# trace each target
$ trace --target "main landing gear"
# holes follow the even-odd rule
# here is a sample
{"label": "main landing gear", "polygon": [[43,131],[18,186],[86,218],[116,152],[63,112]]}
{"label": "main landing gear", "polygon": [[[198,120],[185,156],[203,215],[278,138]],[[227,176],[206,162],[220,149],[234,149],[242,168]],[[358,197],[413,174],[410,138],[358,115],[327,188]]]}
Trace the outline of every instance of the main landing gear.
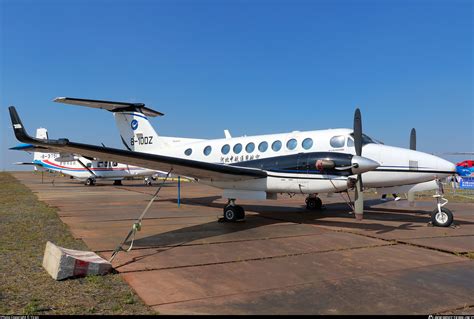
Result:
{"label": "main landing gear", "polygon": [[322,208],[322,203],[321,199],[317,196],[319,194],[310,194],[305,200],[306,204],[306,208],[309,210],[321,210]]}
{"label": "main landing gear", "polygon": [[237,205],[235,205],[235,199],[229,199],[228,204],[224,207],[223,212],[223,221],[228,222],[234,222],[239,220],[243,220],[245,217],[245,211],[241,206]]}
{"label": "main landing gear", "polygon": [[85,181],[85,185],[89,186],[93,186],[97,183],[96,182],[94,178],[89,178]]}
{"label": "main landing gear", "polygon": [[[152,177],[151,179],[147,177],[144,179],[144,181],[145,185],[150,186],[152,186]],[[156,178],[155,179],[156,181]]]}

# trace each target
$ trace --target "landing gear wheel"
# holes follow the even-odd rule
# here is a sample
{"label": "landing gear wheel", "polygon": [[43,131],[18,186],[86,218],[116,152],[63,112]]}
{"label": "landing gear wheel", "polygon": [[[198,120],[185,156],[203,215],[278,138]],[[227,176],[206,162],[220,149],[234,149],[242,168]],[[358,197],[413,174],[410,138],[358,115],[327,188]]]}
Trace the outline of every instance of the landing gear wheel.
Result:
{"label": "landing gear wheel", "polygon": [[441,207],[441,212],[436,209],[433,212],[431,216],[431,220],[433,225],[435,226],[442,227],[448,227],[452,224],[453,220],[453,216],[452,212],[448,209],[443,207],[442,209]]}
{"label": "landing gear wheel", "polygon": [[234,222],[237,220],[237,216],[239,212],[239,208],[238,210],[237,206],[226,206],[224,209],[224,214],[223,214],[225,222]]}
{"label": "landing gear wheel", "polygon": [[120,180],[114,180],[113,186],[114,185],[121,186],[122,185],[122,181]]}
{"label": "landing gear wheel", "polygon": [[322,206],[322,202],[320,198],[318,197],[310,197],[306,199],[306,206],[308,210],[321,210]]}
{"label": "landing gear wheel", "polygon": [[150,179],[145,179],[144,181],[145,185],[150,186],[152,186],[152,183]]}
{"label": "landing gear wheel", "polygon": [[224,208],[224,213],[223,215],[224,221],[229,222],[234,222],[238,220],[241,220],[245,218],[245,213],[244,209],[240,206],[236,205],[232,206],[233,205],[229,205]]}
{"label": "landing gear wheel", "polygon": [[95,180],[91,178],[88,178],[85,183],[85,185],[90,186],[96,185],[95,184]]}

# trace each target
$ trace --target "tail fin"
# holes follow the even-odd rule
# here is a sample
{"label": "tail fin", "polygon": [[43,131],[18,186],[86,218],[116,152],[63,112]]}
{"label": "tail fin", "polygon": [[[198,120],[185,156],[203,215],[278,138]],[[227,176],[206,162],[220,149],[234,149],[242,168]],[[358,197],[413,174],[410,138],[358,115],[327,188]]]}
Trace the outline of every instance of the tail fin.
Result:
{"label": "tail fin", "polygon": [[[46,128],[38,128],[36,131],[36,138],[43,139],[48,139],[48,133]],[[40,161],[44,159],[44,155],[49,153],[44,153],[35,151],[33,154],[34,154],[34,161]]]}
{"label": "tail fin", "polygon": [[145,115],[140,112],[115,112],[114,115],[117,127],[119,129],[122,141],[127,149],[140,152],[151,152],[154,150],[158,151],[170,146],[162,139],[158,135]]}

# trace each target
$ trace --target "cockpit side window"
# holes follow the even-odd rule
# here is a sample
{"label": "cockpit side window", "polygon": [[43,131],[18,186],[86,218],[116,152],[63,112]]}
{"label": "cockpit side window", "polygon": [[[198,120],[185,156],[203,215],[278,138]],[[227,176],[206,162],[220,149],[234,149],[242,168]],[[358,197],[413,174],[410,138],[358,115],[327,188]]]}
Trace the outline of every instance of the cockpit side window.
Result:
{"label": "cockpit side window", "polygon": [[331,147],[335,148],[339,148],[344,147],[345,141],[345,137],[341,135],[337,136],[335,136],[330,139],[330,143]]}
{"label": "cockpit side window", "polygon": [[[371,143],[376,144],[380,144],[380,143],[375,141],[371,138],[365,134],[362,134],[362,145],[370,144]],[[352,137],[354,137],[354,134],[352,133],[349,135]]]}
{"label": "cockpit side window", "polygon": [[352,137],[348,137],[347,140],[347,147],[354,147],[354,141]]}

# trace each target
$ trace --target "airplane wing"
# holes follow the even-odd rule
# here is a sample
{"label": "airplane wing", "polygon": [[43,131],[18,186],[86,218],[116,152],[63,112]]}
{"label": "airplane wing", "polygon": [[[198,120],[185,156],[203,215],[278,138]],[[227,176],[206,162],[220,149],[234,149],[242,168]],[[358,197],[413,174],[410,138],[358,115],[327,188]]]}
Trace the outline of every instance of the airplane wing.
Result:
{"label": "airplane wing", "polygon": [[79,154],[83,156],[88,156],[147,168],[155,170],[166,171],[170,171],[176,175],[182,175],[199,179],[230,181],[246,180],[250,179],[263,178],[267,176],[266,171],[254,168],[239,167],[220,164],[209,163],[181,158],[137,152],[86,144],[71,142],[67,139],[61,139],[55,140],[34,138],[28,135],[16,111],[15,107],[11,106],[9,109],[11,120],[16,138],[21,142],[35,145],[43,147],[55,152]]}

